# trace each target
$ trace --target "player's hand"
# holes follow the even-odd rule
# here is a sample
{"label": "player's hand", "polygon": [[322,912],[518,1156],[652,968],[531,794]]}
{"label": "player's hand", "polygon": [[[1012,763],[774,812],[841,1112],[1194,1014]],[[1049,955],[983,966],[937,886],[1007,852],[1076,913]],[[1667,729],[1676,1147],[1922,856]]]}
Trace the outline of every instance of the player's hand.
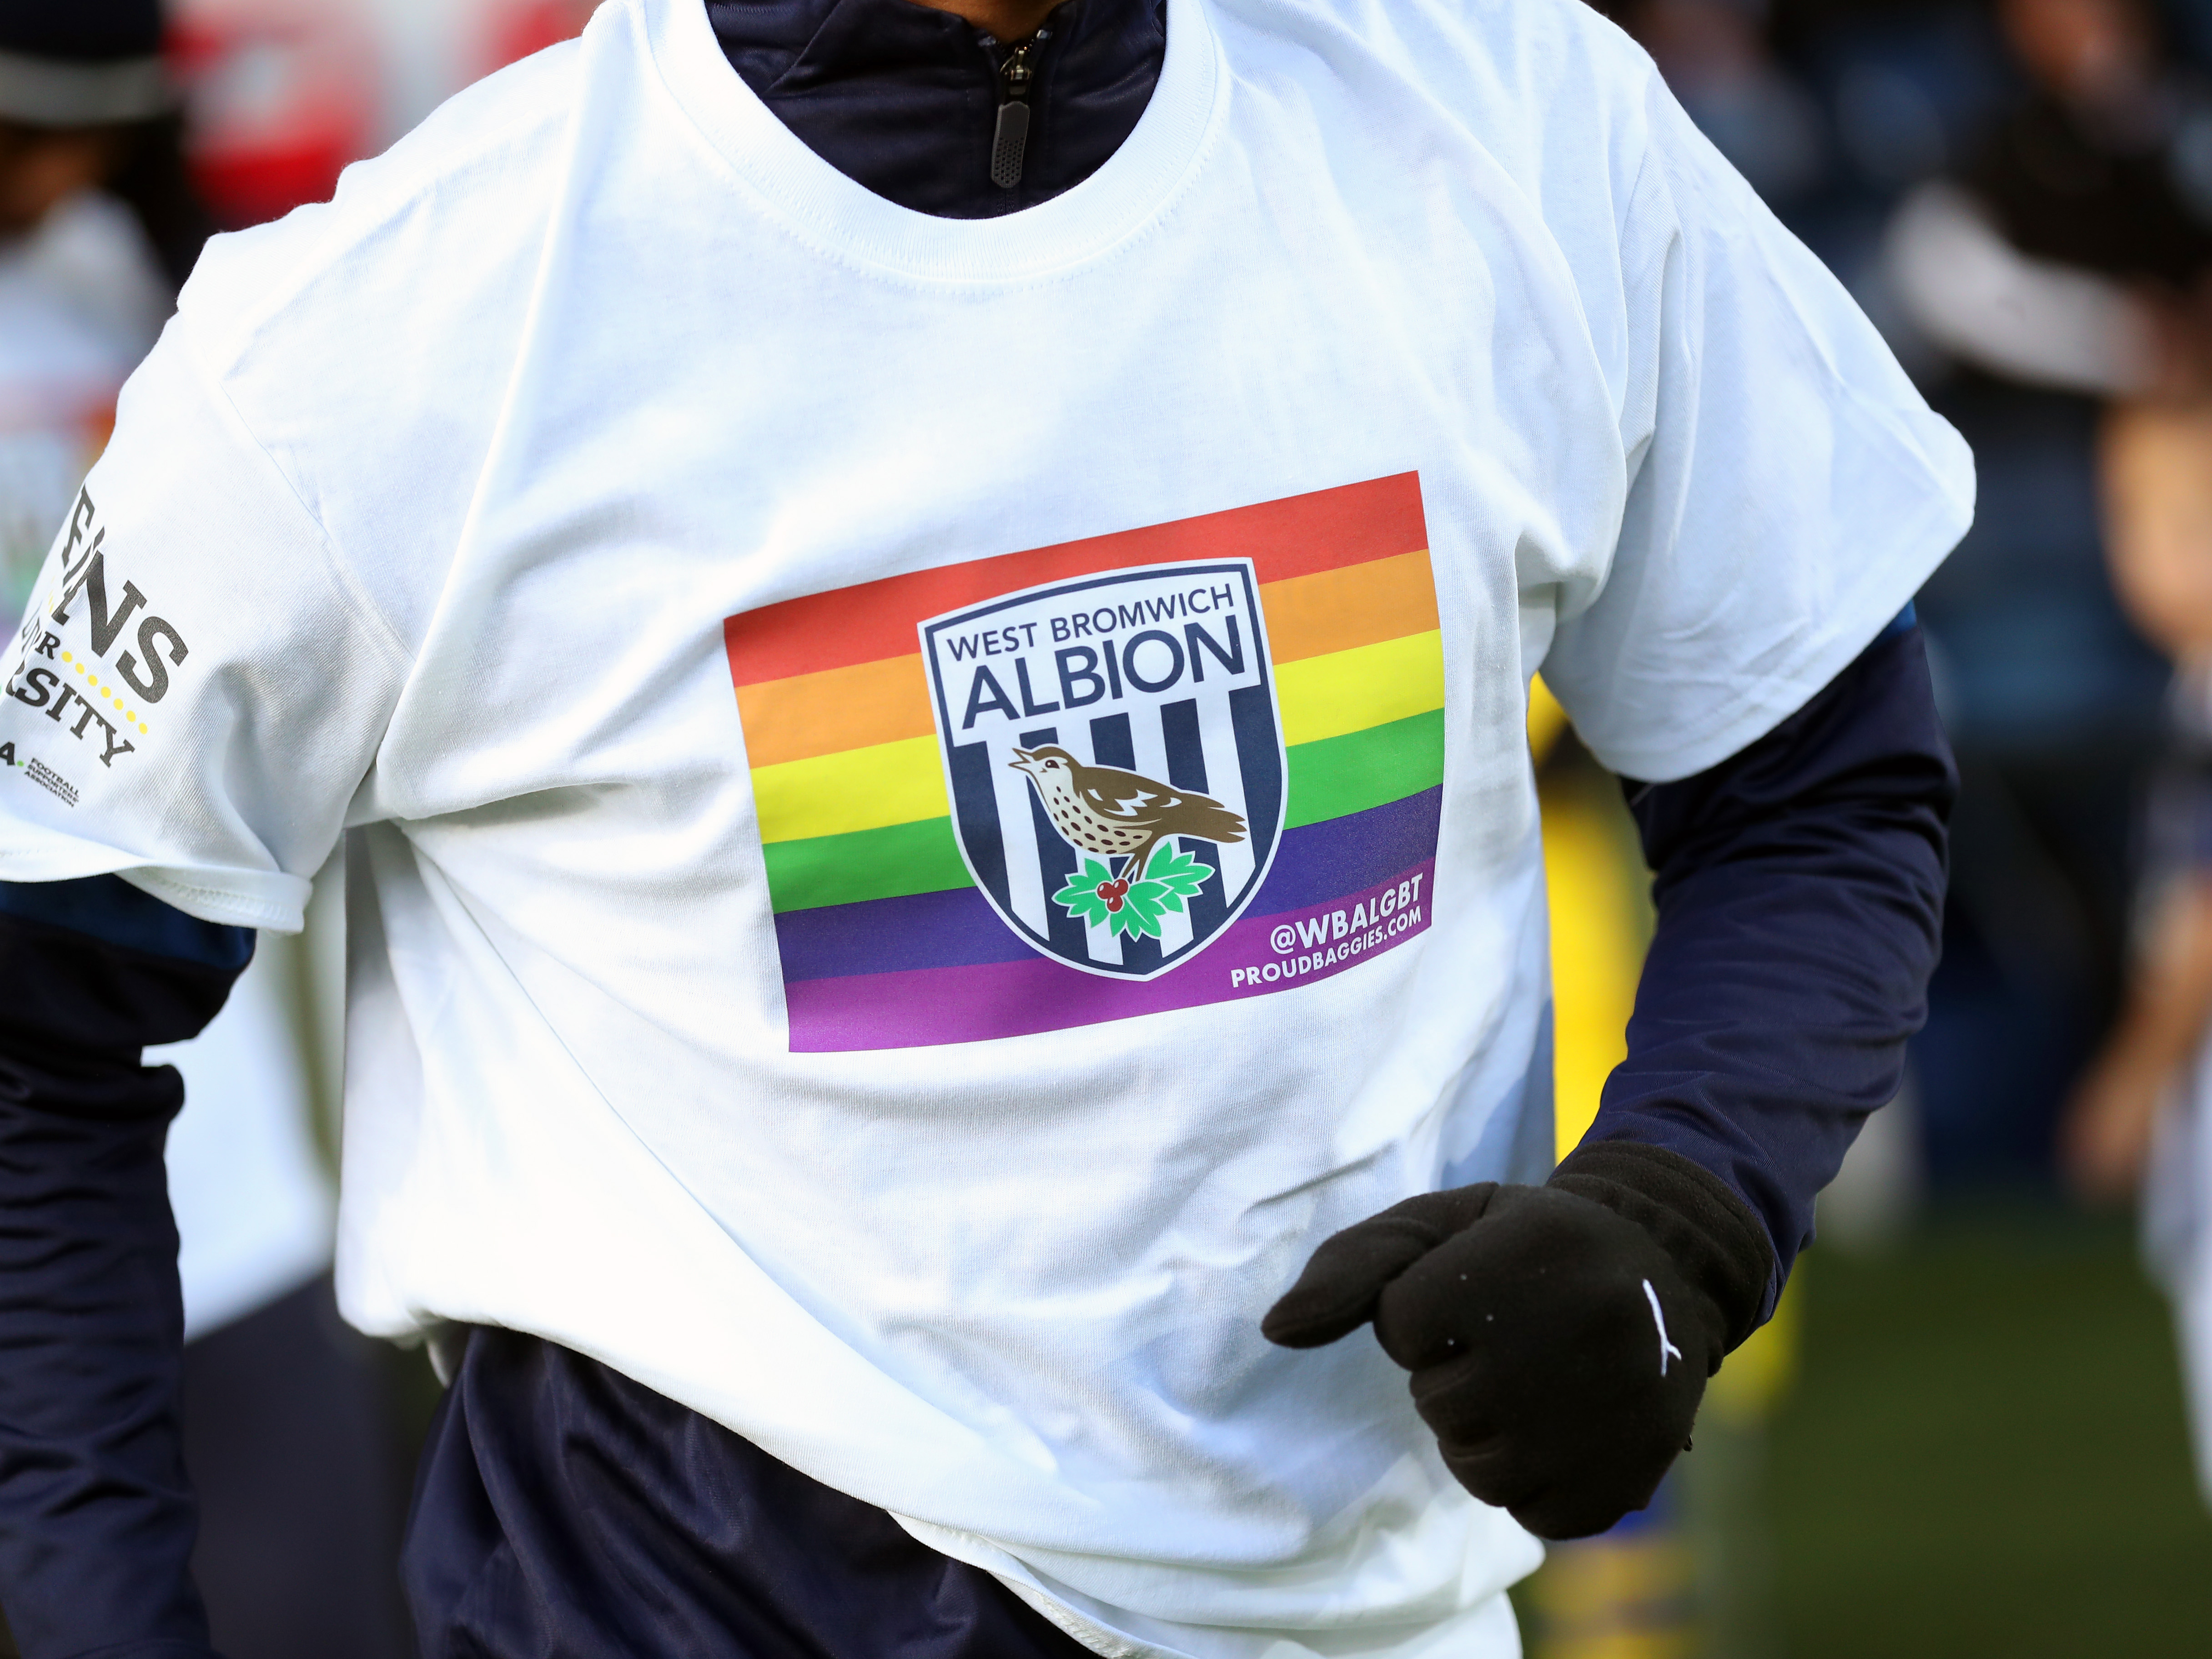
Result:
{"label": "player's hand", "polygon": [[[1413,1198],[1328,1239],[1261,1325],[1269,1340],[1293,1348],[1331,1344],[1371,1320],[1382,1349],[1408,1370],[1416,1409],[1437,1437],[1447,1468],[1479,1499],[1504,1508],[1532,1532],[1551,1540],[1592,1535],[1646,1504],[1688,1437],[1706,1380],[1751,1321],[1724,1311],[1641,1224],[1568,1189],[1485,1183]],[[1698,1276],[1712,1279],[1711,1257]]]}

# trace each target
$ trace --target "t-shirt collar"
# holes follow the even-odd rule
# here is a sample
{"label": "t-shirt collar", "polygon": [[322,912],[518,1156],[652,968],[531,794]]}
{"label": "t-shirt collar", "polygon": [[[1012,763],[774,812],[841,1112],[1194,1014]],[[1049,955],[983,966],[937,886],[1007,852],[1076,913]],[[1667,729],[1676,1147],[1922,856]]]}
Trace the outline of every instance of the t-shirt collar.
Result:
{"label": "t-shirt collar", "polygon": [[[653,65],[679,104],[766,209],[825,254],[895,274],[963,283],[1024,281],[1097,257],[1159,213],[1198,161],[1225,105],[1230,85],[1205,0],[1169,0],[1167,56],[1149,105],[1127,143],[1093,175],[1060,197],[1020,212],[984,220],[940,219],[899,207],[846,178],[805,147],[750,91],[724,56],[702,0],[634,0],[635,15]],[[974,52],[976,32],[962,20],[902,0],[763,0],[791,34],[812,23],[787,74],[848,71],[877,51]],[[1055,12],[1097,52],[1095,74],[1109,75],[1125,49],[1079,14],[1091,0]],[[878,23],[899,35],[875,45],[868,36]]]}

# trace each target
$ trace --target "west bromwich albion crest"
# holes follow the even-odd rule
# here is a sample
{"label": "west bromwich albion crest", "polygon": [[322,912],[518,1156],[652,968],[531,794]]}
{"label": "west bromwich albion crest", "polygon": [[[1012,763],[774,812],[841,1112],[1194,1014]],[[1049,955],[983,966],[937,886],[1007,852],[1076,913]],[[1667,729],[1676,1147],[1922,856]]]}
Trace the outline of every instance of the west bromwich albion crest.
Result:
{"label": "west bromwich albion crest", "polygon": [[1093,974],[1149,980],[1187,963],[1245,908],[1263,881],[1282,829],[1285,768],[1280,728],[1253,563],[1239,560],[1147,566],[1040,586],[928,620],[919,626],[957,836],[969,872],[1004,921],[1036,950]]}

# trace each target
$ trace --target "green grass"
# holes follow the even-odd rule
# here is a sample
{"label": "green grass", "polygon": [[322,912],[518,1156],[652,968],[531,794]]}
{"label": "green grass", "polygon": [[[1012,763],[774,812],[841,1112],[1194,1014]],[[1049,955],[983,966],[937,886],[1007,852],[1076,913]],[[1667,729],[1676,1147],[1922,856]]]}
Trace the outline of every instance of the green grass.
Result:
{"label": "green grass", "polygon": [[1788,1659],[2027,1659],[2212,1654],[2212,1523],[2192,1480],[2176,1357],[2166,1304],[2142,1277],[2128,1228],[2036,1211],[1986,1211],[1948,1217],[1882,1260],[1856,1260],[1817,1250],[1808,1264],[1802,1373],[1772,1428],[1767,1479],[1777,1646]]}

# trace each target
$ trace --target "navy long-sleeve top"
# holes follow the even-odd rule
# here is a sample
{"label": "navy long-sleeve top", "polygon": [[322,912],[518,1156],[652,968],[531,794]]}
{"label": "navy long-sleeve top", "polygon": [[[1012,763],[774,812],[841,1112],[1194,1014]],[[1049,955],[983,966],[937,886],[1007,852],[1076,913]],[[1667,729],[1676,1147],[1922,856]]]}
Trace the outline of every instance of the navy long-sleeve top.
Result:
{"label": "navy long-sleeve top", "polygon": [[[140,1066],[142,1048],[188,1036],[212,1017],[252,948],[249,933],[193,921],[113,877],[0,890],[0,1599],[27,1659],[201,1659],[208,1637],[187,1571],[195,1519],[178,1451],[179,1304],[161,1141],[182,1096],[174,1071]],[[1658,923],[1622,1064],[1608,1082],[1592,1138],[1669,1148],[1719,1177],[1759,1221],[1772,1248],[1766,1307],[1812,1231],[1813,1204],[1864,1115],[1893,1095],[1936,954],[1954,775],[1909,612],[1802,711],[1734,758],[1686,781],[1627,787],[1656,880]],[[706,0],[732,66],[798,137],[850,177],[904,206],[944,216],[982,217],[1030,206],[1082,181],[1116,149],[1140,116],[1164,55],[1164,0],[1071,0],[1054,12],[1028,53],[1030,123],[1017,178],[991,165],[1011,45],[908,0]],[[824,1571],[866,1574],[823,1538]]]}

